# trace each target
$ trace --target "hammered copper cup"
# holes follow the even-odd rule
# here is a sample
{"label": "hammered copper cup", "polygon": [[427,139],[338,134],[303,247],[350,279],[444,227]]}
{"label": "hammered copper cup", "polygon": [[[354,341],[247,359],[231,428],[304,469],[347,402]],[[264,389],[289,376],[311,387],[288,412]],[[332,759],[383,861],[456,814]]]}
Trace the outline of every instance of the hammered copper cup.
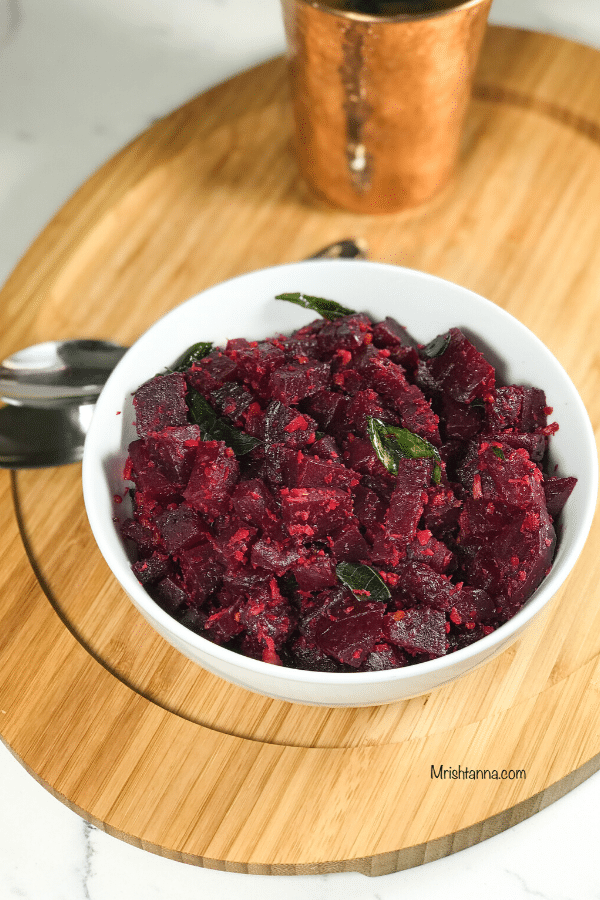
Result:
{"label": "hammered copper cup", "polygon": [[296,147],[299,169],[314,192],[334,205],[357,212],[386,213],[416,206],[431,198],[446,185],[457,164],[465,115],[469,103],[473,78],[492,0],[469,0],[436,12],[383,16],[344,11],[317,0],[282,0],[288,46],[291,89],[296,127]]}

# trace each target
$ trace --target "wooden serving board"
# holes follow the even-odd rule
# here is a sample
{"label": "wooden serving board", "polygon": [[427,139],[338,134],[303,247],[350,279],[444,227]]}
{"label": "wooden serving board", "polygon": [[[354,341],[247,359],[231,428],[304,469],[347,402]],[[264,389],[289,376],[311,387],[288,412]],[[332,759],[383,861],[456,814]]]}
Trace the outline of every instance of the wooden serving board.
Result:
{"label": "wooden serving board", "polygon": [[[0,735],[18,759],[54,794],[97,826],[140,847],[194,864],[241,872],[284,874],[353,870],[380,875],[438,858],[497,833],[552,802],[600,767],[600,599],[599,518],[576,568],[541,620],[501,656],[454,684],[410,701],[377,708],[323,709],[286,704],[248,693],[200,670],[157,636],[128,602],[95,547],[84,512],[78,464],[56,469],[0,474],[3,557],[0,579]],[[466,285],[510,311],[537,333],[569,371],[597,428],[600,423],[600,360],[597,328],[600,230],[600,53],[561,40],[511,29],[489,29],[465,136],[461,166],[453,183],[427,207],[397,215],[363,217],[325,207],[312,199],[296,174],[284,61],[275,59],[200,96],[155,125],[110,161],[75,194],[34,243],[0,294],[0,354],[52,337],[97,336],[130,343],[161,314],[205,287],[247,270],[302,258],[327,243],[352,235],[366,239],[374,259],[420,268]],[[432,778],[432,769],[458,768],[524,770],[527,776],[503,780]]]}

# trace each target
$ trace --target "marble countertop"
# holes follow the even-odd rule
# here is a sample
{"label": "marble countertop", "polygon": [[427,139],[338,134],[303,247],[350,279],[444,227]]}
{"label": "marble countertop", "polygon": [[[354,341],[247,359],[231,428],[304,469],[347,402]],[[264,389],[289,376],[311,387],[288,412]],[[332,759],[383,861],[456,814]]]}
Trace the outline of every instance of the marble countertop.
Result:
{"label": "marble countertop", "polygon": [[[283,33],[277,0],[0,0],[0,284],[48,220],[94,170],[149,124],[200,91],[283,50]],[[249,900],[275,900],[283,895],[290,900],[379,900],[443,896],[448,900],[485,896],[489,900],[536,897],[557,900],[591,900],[600,897],[600,871],[597,864],[600,829],[600,773],[562,799],[508,831],[450,857],[407,871],[371,880],[357,873],[293,878],[238,875],[192,867],[147,853],[110,836],[83,821],[40,786],[0,743],[0,900],[122,900],[244,896]],[[600,48],[600,8],[597,0],[493,0],[491,21],[562,35]]]}

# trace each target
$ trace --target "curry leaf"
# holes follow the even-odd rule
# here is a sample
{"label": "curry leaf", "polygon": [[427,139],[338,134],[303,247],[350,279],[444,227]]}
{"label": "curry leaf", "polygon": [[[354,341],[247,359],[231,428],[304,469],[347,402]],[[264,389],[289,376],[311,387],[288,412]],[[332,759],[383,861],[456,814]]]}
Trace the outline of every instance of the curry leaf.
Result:
{"label": "curry leaf", "polygon": [[192,366],[193,363],[207,356],[213,348],[213,342],[197,342],[189,347],[177,360],[172,366],[171,371],[179,372],[183,372]]}
{"label": "curry leaf", "polygon": [[188,403],[193,422],[199,426],[203,440],[221,440],[231,448],[237,456],[245,455],[261,443],[259,439],[245,433],[217,415],[215,411],[199,392],[192,390],[188,397]]}
{"label": "curry leaf", "polygon": [[433,358],[442,355],[448,347],[450,343],[451,337],[449,332],[439,335],[422,348],[422,354],[428,358]]}
{"label": "curry leaf", "polygon": [[378,573],[369,566],[361,564],[348,562],[340,562],[336,568],[336,573],[339,580],[352,591],[357,598],[372,601],[387,602],[391,597],[389,589]]}
{"label": "curry leaf", "polygon": [[367,417],[367,428],[370,441],[379,459],[388,471],[394,475],[398,474],[398,463],[400,459],[405,458],[415,459],[420,458],[430,458],[434,460],[434,466],[432,477],[434,484],[439,484],[441,477],[441,460],[438,450],[425,439],[407,429],[386,424],[373,417]]}
{"label": "curry leaf", "polygon": [[338,318],[348,315],[352,315],[355,311],[343,306],[335,301],[303,294],[299,292],[294,293],[285,293],[277,295],[275,299],[288,301],[317,313],[327,320],[332,321]]}

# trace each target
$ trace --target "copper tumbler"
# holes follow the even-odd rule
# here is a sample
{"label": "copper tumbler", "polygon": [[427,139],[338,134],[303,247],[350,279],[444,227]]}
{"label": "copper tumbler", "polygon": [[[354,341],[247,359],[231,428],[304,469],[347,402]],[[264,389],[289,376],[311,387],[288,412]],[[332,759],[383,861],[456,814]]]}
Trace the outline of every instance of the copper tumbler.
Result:
{"label": "copper tumbler", "polygon": [[296,147],[299,169],[314,193],[341,208],[364,213],[386,213],[417,206],[435,195],[449,180],[459,156],[464,119],[471,93],[473,78],[492,0],[475,0],[449,4],[442,10],[398,15],[376,15],[344,10],[338,0],[282,0],[288,48],[290,79],[296,129]]}

